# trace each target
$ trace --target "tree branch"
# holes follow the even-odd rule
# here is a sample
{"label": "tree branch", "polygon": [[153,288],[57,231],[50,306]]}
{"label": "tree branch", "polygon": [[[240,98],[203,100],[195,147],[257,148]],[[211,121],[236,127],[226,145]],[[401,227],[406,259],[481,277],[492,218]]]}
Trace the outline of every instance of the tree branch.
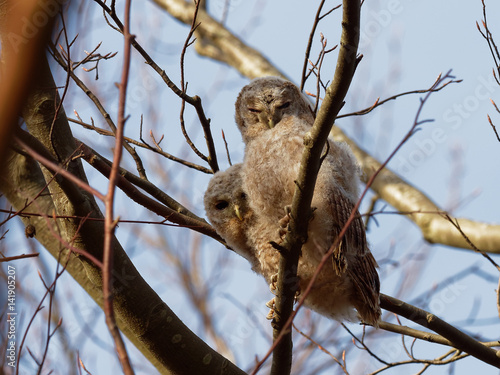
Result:
{"label": "tree branch", "polygon": [[[214,173],[219,170],[214,144],[210,129],[210,119],[207,118],[204,111],[201,98],[198,95],[192,96],[187,95],[184,87],[180,88],[169,78],[165,71],[161,69],[149,55],[134,38],[131,42],[132,46],[144,57],[146,63],[152,67],[160,76],[170,89],[180,98],[194,107],[195,109],[203,129],[207,144],[208,152],[208,157],[202,156],[203,160],[207,161]],[[116,24],[119,31],[123,33],[124,28],[122,22],[117,16],[115,12],[111,9],[101,0],[93,0],[100,5],[103,9],[113,20]],[[198,12],[207,14],[202,10],[198,11],[196,5],[191,6],[193,7],[185,8],[189,15],[183,15],[185,19],[189,19],[190,24],[194,24],[195,18],[198,17]],[[181,1],[185,4],[189,4],[183,1]]]}
{"label": "tree branch", "polygon": [[[126,195],[139,204],[151,211],[180,226],[186,227],[212,237],[220,242],[224,243],[222,239],[207,222],[186,210],[179,204],[165,194],[159,194],[154,190],[159,190],[153,185],[145,181],[120,167],[120,172],[117,177],[116,184]],[[111,163],[89,147],[83,143],[79,143],[82,150],[82,157],[93,167],[106,177],[109,178],[111,170]],[[139,183],[141,188],[147,189],[150,194],[156,194],[155,198],[162,200],[166,206],[140,192],[132,183]],[[169,204],[164,201],[167,200]]]}
{"label": "tree branch", "polygon": [[[437,243],[467,249],[473,249],[461,233],[443,216],[445,212],[434,203],[429,197],[386,167],[381,171],[373,182],[371,187],[376,194],[399,211],[407,213],[408,218],[412,220],[420,229],[425,240],[431,243]],[[451,218],[456,220],[462,230],[477,247],[483,251],[493,253],[500,253],[500,225],[496,225],[464,219]],[[380,167],[381,163],[359,147],[341,131],[338,127],[334,127],[331,133],[334,140],[347,142],[363,169],[363,180],[365,184]]]}
{"label": "tree branch", "polygon": [[113,161],[110,172],[107,192],[104,198],[105,210],[102,277],[103,303],[106,324],[113,340],[116,352],[123,371],[125,375],[134,375],[135,373],[131,365],[129,357],[123,339],[117,326],[114,307],[114,298],[113,287],[114,277],[113,273],[114,257],[114,247],[116,223],[114,217],[114,200],[120,164],[122,157],[124,143],[125,113],[125,108],[131,56],[131,41],[133,37],[130,33],[130,16],[131,0],[125,0],[123,37],[124,41],[124,55],[122,68],[121,81],[119,85],[118,122],[116,131],[114,152],[113,153]]}
{"label": "tree branch", "polygon": [[[118,325],[131,341],[162,374],[220,373],[224,370],[229,374],[245,374],[240,369],[212,349],[185,326],[182,322],[145,281],[134,266],[117,240],[113,237],[114,254],[113,283],[114,305]],[[76,247],[102,260],[103,250],[104,226],[102,220],[85,220],[84,224],[78,217],[104,218],[92,194],[75,186],[73,190],[74,196],[68,196],[59,179],[54,179],[52,171],[38,165],[31,157],[12,153],[7,166],[9,172],[0,175],[0,188],[8,200],[17,210],[21,209],[48,185],[49,194],[40,194],[36,200],[36,210],[43,215],[39,217],[21,218],[26,225],[30,224],[36,227],[36,239],[58,260],[62,247],[64,256],[68,250],[63,248],[47,227],[46,217],[68,215],[76,218],[56,219],[59,236]],[[59,112],[53,131],[53,143],[49,136],[59,98],[46,58],[38,62],[39,81],[29,96],[23,114],[29,132],[38,139],[52,156],[58,155],[65,160],[72,160],[65,168],[83,182],[88,183],[80,159],[70,159],[76,148],[63,107]],[[68,270],[75,279],[102,308],[103,304],[102,287],[102,274],[100,268],[82,256],[71,255]]]}
{"label": "tree branch", "polygon": [[422,326],[430,329],[439,334],[450,342],[452,346],[465,352],[478,359],[495,367],[500,368],[500,352],[490,348],[481,343],[434,315],[426,311],[389,296],[381,294],[380,298],[381,302],[381,307],[387,310],[402,316]]}
{"label": "tree branch", "polygon": [[[453,226],[439,215],[442,210],[420,191],[393,172],[386,168],[377,177],[372,188],[384,200],[401,212],[416,212],[409,217],[419,226],[425,239],[431,243],[439,243],[450,246],[469,249],[467,243],[460,234]],[[264,57],[257,51],[247,46],[232,33],[202,10],[199,10],[198,19],[201,23],[196,31],[204,37],[197,39],[199,43],[209,44],[213,50],[217,50],[217,56],[205,55],[224,62],[233,67],[242,74],[250,78],[272,75],[284,77],[283,73],[278,70]],[[460,226],[470,239],[483,251],[495,253],[500,253],[500,226],[466,219],[458,219]],[[381,164],[366,152],[362,150],[337,127],[333,126],[332,133],[337,140],[348,142],[364,172],[364,183],[368,180]],[[180,21],[188,25],[192,24],[192,16],[194,9],[194,5],[183,0],[155,0],[156,3]],[[419,211],[431,212],[435,211],[436,215],[426,213],[418,214]],[[395,96],[386,99],[392,100]],[[419,89],[414,93],[420,93]]]}
{"label": "tree branch", "polygon": [[356,55],[359,37],[360,1],[344,0],[343,5],[342,31],[338,59],[332,84],[326,89],[325,97],[317,115],[314,125],[304,138],[304,151],[302,156],[301,165],[292,202],[290,228],[282,245],[285,250],[280,257],[277,285],[276,308],[276,316],[273,322],[275,344],[271,374],[280,374],[289,373],[291,368],[292,347],[291,332],[290,328],[293,317],[293,303],[296,290],[297,267],[302,245],[307,239],[307,233],[311,209],[311,203],[317,176],[321,163],[321,156],[330,131],[338,113],[344,104],[343,100],[349,88],[357,63]]}

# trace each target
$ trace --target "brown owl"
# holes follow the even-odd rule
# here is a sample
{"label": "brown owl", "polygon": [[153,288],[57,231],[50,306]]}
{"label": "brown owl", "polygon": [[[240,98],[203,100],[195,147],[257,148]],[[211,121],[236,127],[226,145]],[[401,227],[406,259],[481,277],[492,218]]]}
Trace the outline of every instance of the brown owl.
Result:
{"label": "brown owl", "polygon": [[[242,171],[243,190],[247,193],[248,204],[254,215],[254,224],[248,226],[247,238],[260,264],[260,270],[267,281],[271,282],[278,269],[279,254],[268,242],[280,242],[281,222],[285,213],[285,208],[291,204],[303,149],[303,138],[312,125],[309,109],[304,107],[303,99],[292,84],[287,85],[281,80],[262,78],[256,86],[255,81],[250,84],[251,89],[244,88],[238,99],[236,119],[243,136],[247,143]],[[351,320],[355,317],[353,307],[357,309],[359,317],[365,322],[376,326],[380,317],[379,296],[379,279],[376,270],[377,264],[368,248],[363,224],[359,214],[332,255],[332,267],[323,267],[311,292],[305,300],[306,305],[324,315],[338,320],[347,319]],[[329,141],[328,152],[320,168],[312,202],[314,210],[313,218],[309,224],[308,239],[303,247],[298,269],[300,286],[303,290],[311,279],[321,259],[336,239],[347,220],[358,198],[358,168],[350,151],[345,144]],[[284,109],[282,103],[288,103]]]}
{"label": "brown owl", "polygon": [[245,144],[263,132],[273,127],[282,119],[287,116],[293,116],[301,118],[304,122],[312,125],[314,121],[313,113],[306,99],[294,84],[281,78],[271,76],[255,79],[242,89],[235,104],[236,113],[235,119]]}
{"label": "brown owl", "polygon": [[208,219],[215,229],[218,234],[225,240],[228,246],[238,254],[242,256],[250,262],[254,271],[258,273],[259,263],[254,250],[249,244],[247,235],[249,231],[248,228],[255,224],[255,219],[252,211],[249,207],[247,197],[242,188],[242,183],[241,174],[242,164],[235,164],[226,170],[217,172],[210,181],[204,196],[204,204]]}

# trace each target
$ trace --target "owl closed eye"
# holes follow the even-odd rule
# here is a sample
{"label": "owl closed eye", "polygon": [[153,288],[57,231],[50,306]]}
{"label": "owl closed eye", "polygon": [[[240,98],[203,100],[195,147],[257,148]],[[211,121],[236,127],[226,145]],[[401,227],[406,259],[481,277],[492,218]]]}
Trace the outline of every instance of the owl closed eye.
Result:
{"label": "owl closed eye", "polygon": [[235,119],[242,136],[244,143],[247,143],[263,132],[273,128],[284,118],[288,116],[298,116],[310,125],[314,123],[314,117],[309,105],[302,95],[299,89],[292,83],[278,77],[263,77],[254,80],[242,89],[235,104],[236,110],[236,114]]}

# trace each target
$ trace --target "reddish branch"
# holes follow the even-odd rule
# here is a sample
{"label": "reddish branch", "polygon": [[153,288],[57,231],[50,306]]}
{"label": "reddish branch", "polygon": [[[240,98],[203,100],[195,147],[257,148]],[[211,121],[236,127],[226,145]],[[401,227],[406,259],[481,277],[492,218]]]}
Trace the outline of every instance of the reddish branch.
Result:
{"label": "reddish branch", "polygon": [[24,254],[16,256],[6,257],[4,257],[0,258],[0,263],[5,262],[13,261],[15,260],[28,258],[33,257],[38,257],[39,255],[39,253],[35,253],[33,254]]}
{"label": "reddish branch", "polygon": [[109,330],[113,338],[116,350],[123,370],[126,375],[133,375],[134,373],[122,338],[115,319],[113,304],[113,264],[114,232],[116,225],[114,218],[114,201],[116,185],[123,148],[123,141],[125,122],[125,106],[130,64],[131,41],[133,37],[130,33],[130,12],[131,0],[126,0],[125,5],[124,26],[123,30],[124,44],[124,56],[121,81],[119,93],[118,124],[116,132],[116,139],[112,164],[109,178],[108,191],[104,199],[105,207],[104,240],[102,280],[103,280],[103,304],[106,321]]}

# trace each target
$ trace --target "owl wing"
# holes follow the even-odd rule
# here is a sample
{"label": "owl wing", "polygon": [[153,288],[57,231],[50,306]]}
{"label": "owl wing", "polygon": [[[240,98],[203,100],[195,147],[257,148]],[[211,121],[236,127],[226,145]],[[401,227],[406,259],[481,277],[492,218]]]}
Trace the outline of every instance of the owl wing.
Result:
{"label": "owl wing", "polygon": [[[333,256],[333,267],[336,273],[340,275],[345,272],[353,284],[355,295],[353,299],[353,303],[358,311],[363,321],[376,326],[380,316],[379,298],[380,288],[380,282],[376,269],[378,266],[368,247],[363,221],[358,211],[355,217],[347,229],[344,236],[334,251]],[[347,222],[354,205],[341,191],[335,191],[330,196],[330,206],[333,219],[332,234],[332,238],[336,239]]]}

